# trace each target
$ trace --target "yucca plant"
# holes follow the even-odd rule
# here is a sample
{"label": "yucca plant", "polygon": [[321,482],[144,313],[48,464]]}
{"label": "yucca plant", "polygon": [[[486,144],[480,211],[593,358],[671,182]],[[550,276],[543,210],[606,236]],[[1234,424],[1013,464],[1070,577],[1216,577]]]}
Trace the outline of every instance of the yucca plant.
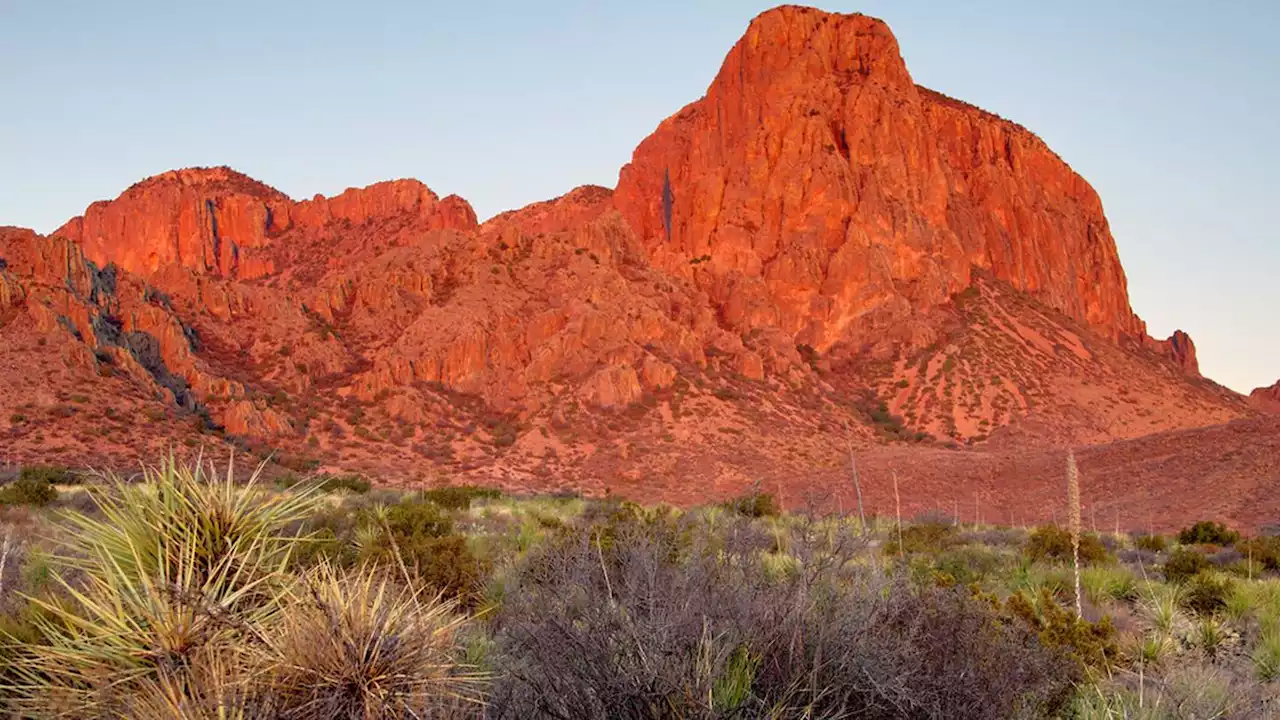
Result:
{"label": "yucca plant", "polygon": [[321,562],[281,598],[278,619],[258,652],[254,665],[270,695],[269,703],[286,717],[298,720],[345,718],[372,720],[444,716],[478,700],[478,675],[463,672],[458,661],[460,650],[454,636],[465,619],[454,612],[455,604],[393,583],[370,565],[353,572],[345,572]]}
{"label": "yucca plant", "polygon": [[306,488],[284,495],[257,492],[260,466],[246,485],[236,485],[230,467],[222,480],[201,463],[182,467],[171,459],[144,471],[141,483],[131,484],[109,475],[93,495],[100,511],[96,516],[69,514],[54,548],[54,595],[28,598],[40,612],[37,622],[46,644],[21,646],[13,664],[17,709],[28,714],[100,712],[117,715],[124,699],[145,687],[180,688],[189,686],[207,658],[215,655],[222,669],[236,668],[243,649],[261,641],[262,630],[278,612],[277,596],[287,587],[286,566],[297,538],[285,529],[313,512],[316,494]]}

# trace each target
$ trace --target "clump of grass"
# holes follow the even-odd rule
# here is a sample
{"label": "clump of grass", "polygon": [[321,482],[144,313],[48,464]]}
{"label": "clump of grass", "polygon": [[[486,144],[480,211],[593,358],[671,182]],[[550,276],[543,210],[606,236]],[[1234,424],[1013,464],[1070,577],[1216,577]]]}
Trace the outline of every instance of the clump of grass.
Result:
{"label": "clump of grass", "polygon": [[1138,583],[1134,573],[1125,567],[1114,565],[1110,566],[1097,566],[1084,568],[1081,572],[1081,581],[1086,595],[1094,604],[1108,601],[1117,602],[1127,602],[1138,598]]}
{"label": "clump of grass", "polygon": [[1259,678],[1265,681],[1272,681],[1280,676],[1280,627],[1273,623],[1269,623],[1263,629],[1260,639],[1251,656],[1254,667]]}
{"label": "clump of grass", "polygon": [[67,467],[53,466],[24,466],[20,472],[19,478],[34,481],[43,481],[52,485],[67,484],[73,484],[77,482],[77,473]]}
{"label": "clump of grass", "polygon": [[254,665],[265,678],[271,706],[284,717],[302,720],[327,720],[333,718],[388,718],[435,717],[460,703],[477,700],[477,676],[461,671],[455,635],[464,621],[453,603],[393,584],[369,567],[351,574],[323,562],[290,587],[280,600],[280,619],[269,631]]}

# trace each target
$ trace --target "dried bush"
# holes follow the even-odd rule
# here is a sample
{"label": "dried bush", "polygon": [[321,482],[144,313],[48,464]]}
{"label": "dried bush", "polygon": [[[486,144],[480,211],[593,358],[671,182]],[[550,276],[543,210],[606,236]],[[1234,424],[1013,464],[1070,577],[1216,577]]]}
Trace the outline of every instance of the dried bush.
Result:
{"label": "dried bush", "polygon": [[[1063,653],[1044,648],[1027,627],[1002,620],[995,607],[960,590],[913,585],[903,576],[888,577],[852,562],[859,541],[854,536],[819,527],[802,528],[792,536],[796,573],[770,574],[760,552],[742,553],[707,543],[707,535],[688,518],[615,522],[608,545],[595,527],[556,537],[530,555],[509,581],[503,603],[494,616],[497,679],[490,700],[491,718],[701,718],[760,717],[977,718],[1050,716],[1065,704],[1078,668]],[[732,534],[732,526],[714,535]]]}
{"label": "dried bush", "polygon": [[252,666],[257,674],[255,702],[259,708],[271,708],[273,716],[295,720],[330,720],[335,718],[386,719],[437,717],[453,714],[478,700],[478,678],[459,667],[454,635],[464,620],[451,604],[392,584],[369,568],[350,574],[323,562],[294,585],[281,599],[280,620],[267,630],[265,644],[256,652]]}

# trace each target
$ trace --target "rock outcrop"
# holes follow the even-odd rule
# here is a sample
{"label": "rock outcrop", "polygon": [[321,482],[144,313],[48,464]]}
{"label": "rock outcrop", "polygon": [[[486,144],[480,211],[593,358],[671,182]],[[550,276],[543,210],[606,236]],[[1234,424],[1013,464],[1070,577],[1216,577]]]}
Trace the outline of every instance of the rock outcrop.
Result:
{"label": "rock outcrop", "polygon": [[475,229],[477,219],[470,205],[456,195],[442,199],[417,180],[395,180],[347,190],[332,198],[319,197],[296,203],[275,189],[226,167],[186,169],[166,172],[135,184],[114,200],[97,202],[53,233],[81,244],[87,257],[101,265],[111,262],[137,275],[150,278],[168,267],[178,266],[201,274],[250,280],[277,272],[280,264],[270,246],[302,237],[314,238],[332,223],[363,224],[386,218],[404,218],[422,230],[442,228]]}
{"label": "rock outcrop", "polygon": [[1270,386],[1257,388],[1252,391],[1249,396],[1250,402],[1260,409],[1269,412],[1280,413],[1280,381]]}
{"label": "rock outcrop", "polygon": [[886,24],[867,16],[831,14],[807,8],[781,7],[758,16],[728,56],[704,97],[663,122],[638,148],[620,174],[615,201],[659,267],[695,279],[719,307],[723,320],[736,330],[775,324],[820,352],[842,340],[865,343],[903,329],[902,321],[941,303],[970,284],[970,269],[981,268],[1112,337],[1141,336],[1145,328],[1129,307],[1125,277],[1098,198],[1091,187],[1029,131],[996,116],[915,85]]}

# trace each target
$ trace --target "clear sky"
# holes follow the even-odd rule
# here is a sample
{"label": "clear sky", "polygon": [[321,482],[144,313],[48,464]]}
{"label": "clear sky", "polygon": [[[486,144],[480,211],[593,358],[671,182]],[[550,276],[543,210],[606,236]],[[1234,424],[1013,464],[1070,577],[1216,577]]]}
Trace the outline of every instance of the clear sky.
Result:
{"label": "clear sky", "polygon": [[[643,2],[332,2],[325,0],[198,3],[130,1],[0,0],[0,222],[50,231],[94,200],[111,197],[142,178],[175,167],[227,164],[299,198],[396,177],[416,176],[441,194],[460,193],[485,217],[589,183],[612,186],[634,147],[660,120],[701,95],[750,18],[771,4],[744,0],[647,0]],[[916,81],[1006,116],[1038,133],[1098,189],[1116,237],[1135,308],[1158,337],[1180,327],[1193,334],[1205,375],[1244,392],[1280,378],[1280,228],[1272,209],[1280,200],[1280,1],[1224,2],[1077,0],[1073,2],[880,0],[830,2],[824,9],[872,13],[892,25]]]}

